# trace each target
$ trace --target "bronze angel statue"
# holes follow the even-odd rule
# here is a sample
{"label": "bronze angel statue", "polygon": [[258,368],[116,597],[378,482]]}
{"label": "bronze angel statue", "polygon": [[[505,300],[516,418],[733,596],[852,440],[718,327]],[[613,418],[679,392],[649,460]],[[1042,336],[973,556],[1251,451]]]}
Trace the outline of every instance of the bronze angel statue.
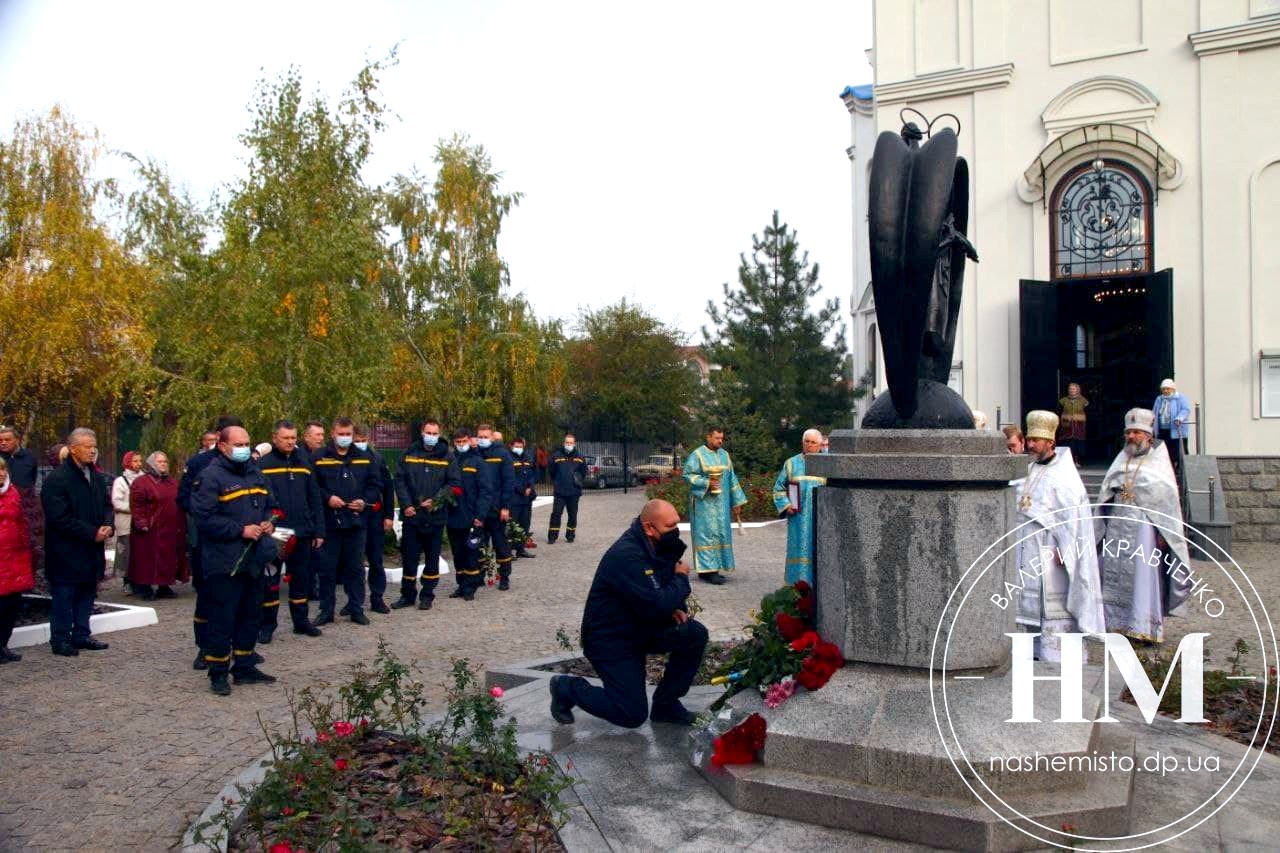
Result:
{"label": "bronze angel statue", "polygon": [[951,367],[966,257],[976,262],[978,256],[966,237],[968,218],[968,170],[965,160],[957,156],[957,133],[950,128],[942,128],[921,145],[924,134],[915,123],[906,123],[899,135],[886,131],[878,137],[871,168],[869,194],[869,237],[874,298],[890,394],[878,396],[862,421],[862,428],[973,428],[973,415],[964,400],[947,386]]}

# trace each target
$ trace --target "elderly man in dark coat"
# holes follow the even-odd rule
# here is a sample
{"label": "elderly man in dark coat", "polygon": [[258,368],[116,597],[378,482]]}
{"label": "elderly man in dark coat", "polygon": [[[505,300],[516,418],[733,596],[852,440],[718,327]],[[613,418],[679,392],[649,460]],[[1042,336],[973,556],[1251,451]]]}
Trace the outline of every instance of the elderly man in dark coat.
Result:
{"label": "elderly man in dark coat", "polygon": [[105,481],[94,472],[93,460],[97,450],[96,434],[88,428],[77,428],[68,437],[68,457],[44,480],[41,497],[45,518],[45,568],[52,596],[51,631],[51,649],[56,656],[76,656],[80,650],[103,650],[109,645],[91,638],[90,621],[98,582],[105,573],[105,542],[113,532],[113,512]]}

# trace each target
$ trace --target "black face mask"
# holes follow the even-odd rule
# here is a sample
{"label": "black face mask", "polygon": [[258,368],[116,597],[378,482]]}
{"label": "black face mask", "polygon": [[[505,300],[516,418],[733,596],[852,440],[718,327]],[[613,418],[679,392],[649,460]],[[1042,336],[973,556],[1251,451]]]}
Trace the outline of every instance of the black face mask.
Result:
{"label": "black face mask", "polygon": [[680,533],[678,528],[674,528],[661,535],[654,545],[655,551],[658,555],[663,556],[672,555],[679,556],[686,549],[680,539]]}

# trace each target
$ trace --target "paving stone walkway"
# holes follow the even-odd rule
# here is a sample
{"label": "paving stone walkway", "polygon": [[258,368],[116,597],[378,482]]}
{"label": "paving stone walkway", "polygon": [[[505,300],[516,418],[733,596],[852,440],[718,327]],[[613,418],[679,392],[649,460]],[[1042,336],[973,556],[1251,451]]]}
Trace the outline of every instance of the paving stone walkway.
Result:
{"label": "paving stone walkway", "polygon": [[[597,561],[644,504],[642,491],[589,493],[583,498],[576,543],[544,544],[548,508],[534,509],[534,529],[541,532],[536,560],[517,560],[510,593],[485,588],[471,604],[443,596],[453,589],[453,575],[443,577],[436,607],[427,613],[408,609],[385,616],[370,614],[372,625],[360,628],[343,619],[317,639],[297,637],[284,627],[262,651],[267,660],[262,668],[281,679],[276,685],[237,687],[228,699],[210,694],[205,675],[192,670],[191,613],[195,596],[184,586],[176,600],[154,602],[161,621],[155,626],[102,636],[112,648],[74,658],[54,658],[46,646],[26,648],[22,663],[0,666],[0,757],[5,789],[0,799],[0,850],[167,850],[179,842],[188,825],[232,777],[267,748],[257,717],[275,726],[288,720],[285,692],[319,681],[340,683],[352,663],[372,660],[379,637],[385,637],[398,656],[414,662],[435,701],[443,705],[443,682],[453,658],[466,657],[479,669],[556,652],[556,629],[561,626],[576,640],[583,604]],[[780,524],[743,533],[738,575],[726,586],[694,585],[705,610],[701,617],[715,636],[728,636],[737,631],[763,595],[781,584],[786,529]],[[128,602],[114,581],[102,598]]]}
{"label": "paving stone walkway", "polygon": [[[643,504],[642,491],[590,493],[583,499],[577,543],[539,544],[537,559],[517,561],[511,593],[485,588],[471,604],[441,596],[432,612],[398,611],[361,628],[344,620],[313,641],[281,630],[275,642],[264,648],[264,670],[281,678],[277,685],[237,688],[229,699],[210,694],[204,674],[192,671],[191,616],[193,596],[185,586],[176,600],[156,602],[160,625],[104,636],[112,648],[70,659],[53,657],[46,646],[25,649],[22,663],[0,667],[0,757],[5,789],[0,801],[0,850],[167,850],[178,844],[187,827],[229,780],[267,748],[258,721],[281,726],[287,719],[286,691],[318,682],[340,683],[353,663],[372,659],[379,637],[385,637],[398,655],[414,662],[436,703],[443,705],[443,681],[453,658],[466,657],[479,669],[556,653],[556,629],[563,626],[575,639],[583,602],[597,561]],[[725,587],[694,584],[704,610],[700,617],[717,639],[735,635],[763,595],[781,585],[786,528],[779,524],[735,534],[739,571]],[[1273,621],[1280,617],[1280,547],[1251,545],[1236,555],[1266,600]],[[1171,625],[1173,640],[1187,629],[1211,630],[1214,659],[1225,659],[1231,641],[1253,625],[1236,624],[1244,608],[1231,606],[1226,619],[1210,620],[1201,613]],[[534,509],[534,529],[545,531],[548,508]],[[126,601],[116,584],[102,598]],[[444,594],[453,588],[451,575],[441,581]]]}

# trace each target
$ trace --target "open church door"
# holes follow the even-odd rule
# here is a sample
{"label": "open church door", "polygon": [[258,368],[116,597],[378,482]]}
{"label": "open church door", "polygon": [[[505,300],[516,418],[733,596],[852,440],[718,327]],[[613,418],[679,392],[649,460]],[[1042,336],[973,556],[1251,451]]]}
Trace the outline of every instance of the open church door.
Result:
{"label": "open church door", "polygon": [[1020,280],[1021,412],[1012,411],[1005,417],[1008,421],[1021,424],[1023,413],[1035,409],[1057,411],[1057,400],[1061,395],[1059,385],[1059,359],[1060,347],[1058,321],[1058,296],[1056,286],[1048,281]]}
{"label": "open church door", "polygon": [[[1165,269],[1150,275],[1146,278],[1147,294],[1145,302],[1145,316],[1144,321],[1148,364],[1152,372],[1148,386],[1150,392],[1148,396],[1155,397],[1161,379],[1174,377],[1173,294],[1172,269]],[[1142,406],[1149,406],[1150,402],[1142,402]]]}

